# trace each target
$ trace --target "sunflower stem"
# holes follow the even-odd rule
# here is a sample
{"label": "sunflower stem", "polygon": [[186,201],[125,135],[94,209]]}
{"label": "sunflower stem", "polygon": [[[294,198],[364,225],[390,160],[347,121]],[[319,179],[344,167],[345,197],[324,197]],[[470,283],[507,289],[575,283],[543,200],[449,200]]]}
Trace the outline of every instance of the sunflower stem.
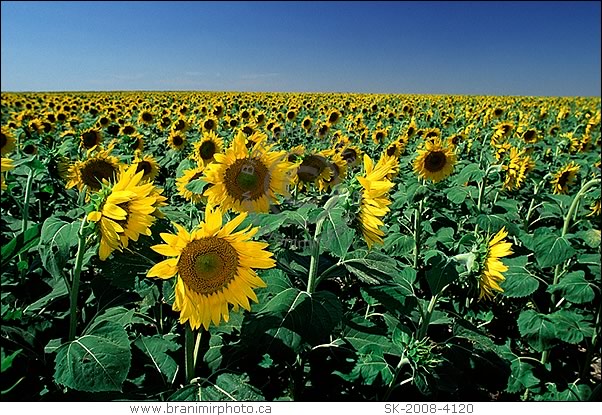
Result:
{"label": "sunflower stem", "polygon": [[423,207],[423,199],[421,199],[415,211],[414,220],[414,235],[415,243],[413,255],[413,265],[414,269],[418,270],[420,252],[421,236],[421,219]]}
{"label": "sunflower stem", "polygon": [[[601,182],[601,178],[595,178],[583,185],[573,200],[565,217],[561,237],[564,237],[568,232],[570,227],[570,223],[576,211],[581,199],[589,189],[595,186],[599,186]],[[561,273],[561,264],[556,265],[552,285],[556,285],[560,279]],[[556,308],[556,292],[552,292],[551,296],[549,309],[549,313],[552,313]],[[541,360],[542,365],[546,365],[549,355],[549,350],[544,350],[541,355]]]}
{"label": "sunflower stem", "polygon": [[185,343],[184,347],[185,355],[185,383],[189,384],[195,376],[195,338],[193,330],[189,323],[185,325]]}
{"label": "sunflower stem", "polygon": [[84,233],[84,227],[86,223],[86,219],[84,217],[80,226],[78,234],[78,246],[73,274],[72,283],[70,293],[70,314],[69,337],[69,341],[73,341],[75,339],[77,323],[77,316],[78,312],[77,307],[77,303],[79,295],[80,278],[84,255],[85,251],[86,237]]}
{"label": "sunflower stem", "polygon": [[[21,231],[23,235],[27,231],[29,222],[29,203],[33,180],[34,175],[34,171],[30,166],[29,171],[26,183],[24,199],[22,207],[22,222]],[[23,266],[20,271],[21,282],[23,283],[23,280],[25,276],[26,269]],[[27,254],[23,253],[19,255],[19,262],[23,262]]]}
{"label": "sunflower stem", "polygon": [[433,312],[440,294],[446,288],[444,287],[439,294],[433,295],[430,301],[423,320],[421,322],[417,335],[417,340],[421,340],[426,337],[427,332]]}
{"label": "sunflower stem", "polygon": [[321,232],[322,226],[324,222],[324,218],[317,219],[315,232],[313,237],[311,240],[311,251],[310,264],[308,276],[307,293],[311,294],[314,292],[318,282],[317,276],[319,259],[320,249],[320,241],[319,237]]}

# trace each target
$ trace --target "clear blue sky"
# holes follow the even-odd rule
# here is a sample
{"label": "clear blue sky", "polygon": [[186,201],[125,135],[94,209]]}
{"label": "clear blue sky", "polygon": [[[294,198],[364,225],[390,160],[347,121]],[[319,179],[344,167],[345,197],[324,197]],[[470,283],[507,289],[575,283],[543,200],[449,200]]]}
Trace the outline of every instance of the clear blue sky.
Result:
{"label": "clear blue sky", "polygon": [[516,95],[601,96],[601,2],[147,2],[27,2],[1,1],[1,91],[143,90],[314,91]]}

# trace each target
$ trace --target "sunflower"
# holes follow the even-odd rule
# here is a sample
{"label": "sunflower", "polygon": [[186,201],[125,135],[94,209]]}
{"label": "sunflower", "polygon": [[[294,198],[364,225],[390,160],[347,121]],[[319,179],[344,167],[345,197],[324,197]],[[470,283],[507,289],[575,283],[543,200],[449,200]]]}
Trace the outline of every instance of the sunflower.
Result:
{"label": "sunflower", "polygon": [[283,151],[276,152],[270,151],[273,145],[267,145],[262,140],[256,143],[250,151],[246,146],[244,134],[238,134],[233,141],[231,147],[227,149],[225,154],[216,154],[214,162],[206,166],[204,180],[213,185],[204,192],[211,205],[219,205],[221,209],[225,211],[230,209],[238,212],[249,211],[267,212],[271,203],[279,203],[275,194],[287,195],[292,172],[295,166],[287,161],[287,153]]}
{"label": "sunflower", "polygon": [[[511,147],[509,159],[507,164],[502,164],[501,169],[505,172],[505,176],[503,185],[503,189],[510,190],[519,189],[522,185],[525,179],[528,165],[524,162],[529,160],[523,159],[524,150],[520,151],[514,147]],[[525,156],[529,159],[531,157]]]}
{"label": "sunflower", "polygon": [[132,152],[142,151],[144,147],[144,139],[142,135],[138,133],[136,133],[130,136],[129,137],[129,150]]}
{"label": "sunflower", "polygon": [[106,185],[92,198],[96,209],[88,214],[88,220],[98,224],[97,231],[100,237],[99,258],[104,261],[114,250],[127,248],[129,240],[137,241],[140,235],[151,235],[150,227],[155,222],[157,205],[162,203],[165,199],[151,183],[142,183],[143,172],[136,172],[136,166],[132,165],[128,169],[121,172],[113,186]]}
{"label": "sunflower", "polygon": [[308,191],[312,184],[321,191],[326,187],[326,183],[330,180],[333,174],[333,170],[329,166],[329,162],[327,158],[318,153],[316,154],[310,154],[305,156],[299,165],[295,176],[293,179],[293,184],[302,191],[305,187]]}
{"label": "sunflower", "polygon": [[1,190],[6,190],[7,187],[4,181],[4,173],[13,169],[14,167],[13,160],[9,158],[6,158],[2,157],[0,163],[0,186]]}
{"label": "sunflower", "polygon": [[10,153],[15,150],[16,146],[16,140],[7,128],[3,126],[1,129],[0,135],[1,155],[4,156]]}
{"label": "sunflower", "polygon": [[189,122],[186,119],[180,118],[174,122],[171,126],[171,131],[183,133],[187,131],[190,126]]}
{"label": "sunflower", "polygon": [[80,147],[86,150],[89,150],[101,144],[103,139],[101,131],[97,129],[91,128],[81,133],[80,143]]}
{"label": "sunflower", "polygon": [[167,144],[168,142],[169,147],[176,151],[181,151],[186,145],[187,140],[185,134],[181,132],[171,130],[169,135],[167,139]]}
{"label": "sunflower", "polygon": [[341,112],[335,109],[331,111],[328,116],[327,123],[329,126],[333,126],[334,125],[340,120],[342,116]]}
{"label": "sunflower", "polygon": [[361,231],[369,249],[376,243],[383,244],[382,236],[385,234],[381,228],[384,224],[381,219],[390,209],[387,207],[392,203],[388,197],[388,193],[394,184],[386,178],[391,173],[395,166],[395,160],[391,158],[385,157],[381,158],[375,167],[373,162],[368,155],[364,155],[365,176],[357,178],[363,188],[359,213],[358,217]]}
{"label": "sunflower", "polygon": [[194,180],[200,179],[203,175],[204,168],[201,164],[198,167],[191,169],[184,170],[183,175],[176,179],[176,186],[179,194],[185,199],[192,202],[194,204],[200,203],[203,199],[203,195],[198,193],[194,193],[186,187]]}
{"label": "sunflower", "polygon": [[212,117],[208,117],[201,122],[201,127],[203,132],[207,132],[216,130],[218,126],[218,122],[216,118]]}
{"label": "sunflower", "polygon": [[136,167],[136,173],[142,171],[143,173],[142,181],[153,181],[159,171],[159,166],[155,158],[151,155],[145,155],[141,158],[139,152],[137,152],[134,159],[133,163]]}
{"label": "sunflower", "polygon": [[148,271],[147,276],[168,279],[177,275],[173,310],[180,312],[180,324],[188,322],[193,330],[202,326],[207,330],[212,322],[216,327],[222,320],[229,321],[229,304],[235,312],[241,307],[250,311],[249,299],[256,303],[258,298],[252,289],[266,287],[265,281],[258,277],[254,269],[267,269],[276,266],[272,254],[266,249],[269,244],[250,240],[259,228],[247,228],[237,232],[233,232],[247,216],[245,212],[222,226],[222,212],[217,208],[212,208],[208,205],[205,212],[205,221],[190,233],[176,223],[177,234],[161,233],[161,238],[167,243],[153,246],[153,250],[170,258],[156,264]]}
{"label": "sunflower", "polygon": [[305,147],[302,145],[298,145],[288,151],[287,160],[288,162],[292,163],[296,163],[301,160],[301,159],[305,152]]}
{"label": "sunflower", "polygon": [[98,150],[94,155],[89,151],[85,160],[76,162],[70,166],[68,174],[68,181],[65,188],[69,189],[75,187],[82,191],[85,184],[91,191],[99,191],[104,183],[114,179],[117,175],[120,168],[120,164],[118,158],[109,154],[112,150],[112,146],[104,150]]}
{"label": "sunflower", "polygon": [[350,145],[345,147],[344,147],[340,153],[342,159],[347,162],[348,167],[354,167],[358,165],[361,161],[361,151],[358,146]]}
{"label": "sunflower", "polygon": [[318,190],[330,190],[340,183],[346,178],[347,172],[347,165],[346,161],[342,158],[340,154],[335,152],[335,150],[326,150],[319,153],[318,154],[325,156],[328,160],[329,165],[328,166],[331,171],[331,174],[329,178],[323,180],[323,187]]}
{"label": "sunflower", "polygon": [[512,243],[503,241],[508,234],[504,226],[494,237],[490,239],[488,243],[482,249],[480,265],[479,280],[479,300],[483,298],[489,299],[493,298],[493,291],[504,292],[499,284],[506,279],[503,275],[509,268],[498,259],[513,254],[511,249]]}
{"label": "sunflower", "polygon": [[559,170],[555,175],[551,183],[553,187],[553,194],[566,194],[568,191],[568,187],[573,184],[576,178],[577,174],[579,170],[579,165],[573,162],[571,162]]}
{"label": "sunflower", "polygon": [[592,211],[586,216],[600,216],[602,208],[601,201],[601,199],[598,199],[598,200],[594,202],[590,205],[590,210]]}
{"label": "sunflower", "polygon": [[302,122],[301,124],[303,129],[307,132],[308,132],[311,130],[313,123],[313,121],[311,117],[305,117]]}
{"label": "sunflower", "polygon": [[539,140],[539,136],[537,130],[533,129],[526,129],[528,130],[524,131],[521,137],[524,142],[529,144],[533,144],[537,142]]}
{"label": "sunflower", "polygon": [[415,172],[421,178],[430,180],[434,182],[438,182],[449,176],[453,171],[456,160],[456,155],[450,148],[444,147],[438,137],[433,140],[426,141],[424,148],[418,151],[418,155],[414,161],[413,166]]}
{"label": "sunflower", "polygon": [[147,110],[144,110],[140,112],[138,119],[141,123],[148,125],[153,122],[154,118],[154,116],[151,112]]}
{"label": "sunflower", "polygon": [[137,131],[135,126],[134,126],[131,124],[126,124],[121,127],[120,134],[125,135],[133,135]]}
{"label": "sunflower", "polygon": [[372,139],[375,144],[379,144],[380,143],[388,136],[388,132],[387,129],[381,129],[379,128],[374,131],[372,135]]}
{"label": "sunflower", "polygon": [[215,155],[222,152],[223,148],[223,140],[219,137],[218,137],[214,131],[209,131],[204,133],[201,140],[197,141],[194,145],[194,149],[191,158],[195,160],[200,165],[207,165],[215,160]]}

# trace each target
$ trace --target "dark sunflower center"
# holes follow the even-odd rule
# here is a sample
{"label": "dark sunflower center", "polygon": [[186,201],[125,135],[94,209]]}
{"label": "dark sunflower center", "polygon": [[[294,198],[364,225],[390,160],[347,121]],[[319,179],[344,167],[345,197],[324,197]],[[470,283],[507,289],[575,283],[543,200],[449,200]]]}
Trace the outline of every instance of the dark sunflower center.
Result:
{"label": "dark sunflower center", "polygon": [[311,125],[311,121],[309,120],[304,120],[303,123],[303,127],[305,128],[309,128]]}
{"label": "dark sunflower center", "polygon": [[524,136],[525,140],[531,140],[533,139],[535,135],[535,131],[533,130],[529,130],[525,132]]}
{"label": "dark sunflower center", "polygon": [[389,146],[386,152],[387,155],[390,156],[394,156],[396,152],[396,145],[393,145]]}
{"label": "dark sunflower center", "polygon": [[205,121],[203,125],[206,130],[211,130],[213,129],[215,125],[213,120],[209,119]]}
{"label": "dark sunflower center", "polygon": [[152,171],[152,166],[150,162],[145,160],[142,160],[144,161],[140,161],[137,165],[136,172],[137,173],[141,171],[145,172],[143,174],[144,176],[148,176]]}
{"label": "dark sunflower center", "polygon": [[407,134],[410,136],[414,134],[415,133],[415,129],[413,127],[409,127],[408,130]]}
{"label": "dark sunflower center", "polygon": [[172,140],[173,144],[178,147],[182,145],[183,143],[183,139],[179,136],[174,136]]}
{"label": "dark sunflower center", "polygon": [[299,179],[304,182],[311,182],[315,180],[320,176],[323,171],[327,166],[327,161],[324,157],[316,155],[312,155],[305,158],[299,167],[297,174]]}
{"label": "dark sunflower center", "polygon": [[567,184],[570,178],[570,172],[563,172],[558,180],[558,183],[560,187],[564,188]]}
{"label": "dark sunflower center", "polygon": [[201,157],[205,160],[209,160],[212,159],[216,151],[216,146],[214,142],[212,141],[206,141],[201,144],[201,145],[199,149],[199,153]]}
{"label": "dark sunflower center", "polygon": [[261,160],[253,158],[237,159],[226,171],[224,175],[224,181],[226,189],[230,196],[239,201],[248,200],[256,200],[269,193],[270,175],[268,169]]}
{"label": "dark sunflower center", "polygon": [[134,133],[135,131],[134,127],[129,125],[124,127],[123,132],[126,135],[130,135]]}
{"label": "dark sunflower center", "polygon": [[352,163],[357,159],[357,155],[356,151],[350,148],[346,148],[341,154],[341,156],[347,163]]}
{"label": "dark sunflower center", "polygon": [[494,111],[494,115],[498,117],[502,115],[503,111],[502,109],[495,109]]}
{"label": "dark sunflower center", "polygon": [[249,135],[253,134],[253,128],[249,126],[245,126],[242,131],[243,131],[244,134]]}
{"label": "dark sunflower center", "polygon": [[179,120],[175,123],[174,128],[177,131],[183,130],[184,129],[186,125],[184,121],[183,120]]}
{"label": "dark sunflower center", "polygon": [[429,138],[438,137],[438,133],[434,131],[432,131],[428,132],[425,136],[427,138]]}
{"label": "dark sunflower center", "polygon": [[291,119],[295,118],[295,114],[296,115],[293,111],[289,111],[287,114],[287,117],[289,120],[293,120]]}
{"label": "dark sunflower center", "polygon": [[142,142],[140,138],[136,137],[132,143],[131,145],[131,149],[135,151],[136,150],[141,148],[142,146]]}
{"label": "dark sunflower center", "polygon": [[110,180],[112,179],[116,172],[116,168],[112,164],[105,160],[101,159],[93,159],[86,162],[82,168],[81,175],[83,183],[85,184],[93,190],[96,191],[101,189],[101,184],[103,179]]}
{"label": "dark sunflower center", "polygon": [[82,135],[82,139],[84,147],[89,149],[93,147],[98,144],[98,141],[97,136],[95,132],[89,131],[91,132],[86,132]]}
{"label": "dark sunflower center", "polygon": [[379,132],[376,133],[376,136],[377,140],[381,140],[383,137],[383,133],[379,131]]}
{"label": "dark sunflower center", "polygon": [[429,172],[437,172],[441,171],[446,164],[447,158],[444,152],[440,151],[434,151],[429,153],[425,159],[424,166]]}
{"label": "dark sunflower center", "polygon": [[35,145],[31,144],[28,144],[24,146],[23,151],[26,155],[27,154],[31,155],[36,153],[36,149]]}
{"label": "dark sunflower center", "polygon": [[329,118],[329,122],[332,123],[336,122],[338,119],[338,115],[337,113],[333,113],[331,114],[330,114]]}
{"label": "dark sunflower center", "polygon": [[238,256],[236,251],[226,240],[216,237],[209,237],[198,240],[191,241],[183,250],[177,265],[178,272],[187,287],[199,294],[209,295],[218,292],[227,286],[234,278],[236,274],[238,263]]}
{"label": "dark sunflower center", "polygon": [[144,112],[142,115],[142,120],[146,122],[151,122],[153,118],[152,114],[148,113],[149,112]]}
{"label": "dark sunflower center", "polygon": [[5,134],[3,133],[1,133],[0,136],[0,142],[1,146],[0,148],[4,148],[8,141],[8,140]]}

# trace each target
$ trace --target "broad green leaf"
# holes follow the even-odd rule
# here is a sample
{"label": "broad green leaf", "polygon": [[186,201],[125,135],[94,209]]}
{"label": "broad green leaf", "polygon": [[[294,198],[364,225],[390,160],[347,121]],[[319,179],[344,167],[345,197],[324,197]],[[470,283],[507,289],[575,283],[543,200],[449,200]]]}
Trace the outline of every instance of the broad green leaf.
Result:
{"label": "broad green leaf", "polygon": [[185,186],[187,190],[191,191],[193,193],[197,194],[201,194],[203,193],[205,188],[208,184],[208,183],[200,179],[196,179],[191,181]]}
{"label": "broad green leaf", "polygon": [[29,228],[23,233],[18,234],[5,245],[2,246],[1,251],[1,265],[4,269],[12,259],[24,252],[26,252],[38,243],[42,227],[41,223]]}
{"label": "broad green leaf", "polygon": [[57,351],[55,362],[55,381],[60,384],[76,390],[90,392],[121,391],[123,383],[127,376],[131,362],[131,352],[128,336],[124,328],[113,322],[103,321],[96,325],[87,333],[71,342],[62,345]]}
{"label": "broad green leaf", "polygon": [[0,372],[4,372],[11,368],[12,366],[13,361],[17,355],[18,356],[23,350],[24,349],[18,349],[9,355],[5,356],[4,349],[5,348],[1,348],[0,350],[1,354],[1,362]]}
{"label": "broad green leaf", "polygon": [[469,190],[465,187],[455,186],[457,187],[452,187],[445,190],[445,194],[448,200],[455,204],[462,204],[468,196],[470,194]]}
{"label": "broad green leaf", "polygon": [[549,320],[556,325],[556,334],[559,339],[571,344],[577,344],[581,342],[586,338],[591,338],[594,333],[594,328],[590,320],[575,311],[569,310],[559,310],[549,315]]}
{"label": "broad green leaf", "polygon": [[63,277],[63,269],[71,257],[69,254],[70,248],[76,246],[78,242],[78,233],[81,222],[78,220],[71,222],[67,222],[56,216],[52,216],[43,223],[38,247],[44,268],[55,277]]}
{"label": "broad green leaf", "polygon": [[440,293],[443,288],[454,281],[459,277],[458,271],[456,269],[454,262],[438,251],[436,254],[427,259],[427,265],[426,278],[432,294],[433,295]]}
{"label": "broad green leaf", "polygon": [[403,256],[408,254],[413,251],[414,244],[414,240],[413,236],[403,234],[399,232],[390,232],[384,239],[384,248],[389,255],[398,256]]}
{"label": "broad green leaf", "polygon": [[363,281],[369,284],[375,284],[390,281],[393,276],[398,274],[397,261],[386,255],[373,251],[369,251],[362,249],[358,249],[349,253],[343,264],[347,269]]}
{"label": "broad green leaf", "polygon": [[333,208],[325,211],[326,217],[320,236],[320,243],[327,251],[332,253],[343,260],[354,239],[355,233],[346,223],[345,216],[346,212],[343,207],[337,206]]}
{"label": "broad green leaf", "polygon": [[386,360],[383,355],[381,348],[376,345],[367,345],[364,349],[364,353],[361,353],[356,363],[351,372],[347,374],[338,371],[332,372],[343,379],[352,382],[360,378],[363,385],[373,385],[379,378],[383,384],[387,385],[393,380],[394,374],[393,369]]}
{"label": "broad green leaf", "polygon": [[548,392],[541,394],[533,395],[534,400],[539,401],[554,401],[558,402],[581,401],[589,401],[592,394],[591,388],[587,385],[583,384],[577,385],[570,383],[566,389],[559,391],[557,385],[553,383],[546,384]]}
{"label": "broad green leaf", "polygon": [[51,292],[39,299],[25,307],[23,311],[28,313],[32,313],[38,311],[47,306],[53,302],[62,298],[67,297],[68,293],[68,288],[64,279],[59,277],[54,277],[48,282],[52,288]]}
{"label": "broad green leaf", "polygon": [[528,256],[522,256],[520,257],[512,258],[503,260],[504,265],[508,266],[508,271],[504,272],[505,279],[500,285],[503,290],[504,290],[503,295],[511,298],[520,298],[529,296],[537,290],[539,286],[539,281],[533,277],[530,271],[526,268],[528,261]]}
{"label": "broad green leaf", "polygon": [[557,334],[556,335],[557,330],[555,325],[550,319],[548,315],[542,314],[532,310],[521,311],[518,320],[518,327],[521,335],[533,348],[539,352],[546,350],[551,349],[556,338]]}
{"label": "broad green leaf", "polygon": [[588,246],[592,248],[596,248],[600,246],[601,242],[601,234],[600,230],[594,229],[590,229],[586,231],[580,231],[575,234],[575,238],[576,237],[584,241]]}
{"label": "broad green leaf", "polygon": [[368,346],[377,346],[382,352],[389,353],[395,348],[387,336],[387,327],[380,327],[373,323],[357,315],[355,318],[346,322],[343,332],[343,339],[351,344],[358,352],[362,353],[366,351]]}
{"label": "broad green leaf", "polygon": [[575,252],[573,248],[565,237],[559,236],[555,233],[546,230],[540,233],[536,232],[533,241],[535,257],[538,263],[541,268],[552,267],[562,263],[572,257]]}
{"label": "broad green leaf", "polygon": [[591,302],[596,297],[591,283],[586,280],[584,271],[575,271],[577,272],[572,272],[560,278],[559,282],[557,284],[548,286],[547,291],[551,293],[557,292],[569,301],[573,303],[579,304]]}
{"label": "broad green leaf", "polygon": [[506,391],[510,393],[517,393],[529,388],[533,388],[541,382],[533,373],[534,366],[517,358],[511,363],[511,373],[508,379],[508,383]]}
{"label": "broad green leaf", "polygon": [[467,183],[473,181],[479,181],[483,178],[485,173],[481,169],[478,163],[471,163],[466,166],[455,176],[454,181],[455,185],[463,186]]}
{"label": "broad green leaf", "polygon": [[173,384],[178,370],[178,363],[167,352],[174,352],[182,347],[176,342],[176,337],[173,333],[161,336],[160,335],[148,336],[140,336],[133,344],[146,354],[149,358],[151,362],[150,367],[164,375],[169,384]]}
{"label": "broad green leaf", "polygon": [[107,309],[102,314],[95,317],[94,321],[95,325],[101,321],[110,321],[118,324],[121,326],[126,327],[134,323],[152,324],[146,320],[142,318],[135,316],[135,311],[132,309],[128,309],[122,306],[118,306]]}
{"label": "broad green leaf", "polygon": [[183,176],[185,170],[189,170],[197,167],[195,162],[188,158],[186,158],[180,162],[176,170],[176,177],[180,177]]}
{"label": "broad green leaf", "polygon": [[[248,384],[249,380],[246,375],[236,375],[227,373],[219,375],[215,383],[206,380],[201,383],[193,383],[177,391],[166,400],[170,401],[261,401],[265,400],[258,389]],[[170,408],[176,413],[182,412],[177,405],[170,405]],[[185,412],[188,405],[182,405],[182,407]]]}

